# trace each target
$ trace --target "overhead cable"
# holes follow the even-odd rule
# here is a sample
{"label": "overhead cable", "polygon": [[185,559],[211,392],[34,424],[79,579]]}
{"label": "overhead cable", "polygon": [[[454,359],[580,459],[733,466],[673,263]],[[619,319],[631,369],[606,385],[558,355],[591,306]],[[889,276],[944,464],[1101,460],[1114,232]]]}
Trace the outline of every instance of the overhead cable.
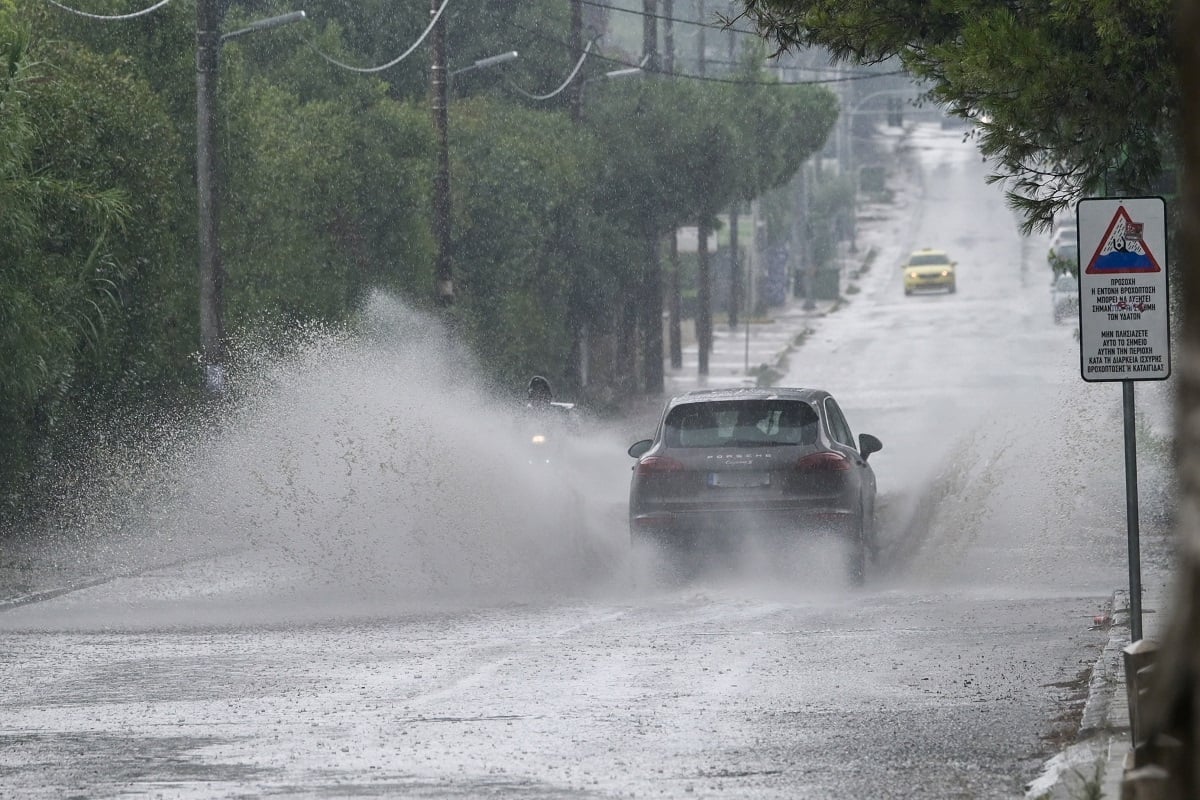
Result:
{"label": "overhead cable", "polygon": [[45,0],[50,4],[64,11],[86,18],[107,21],[116,21],[132,19],[151,13],[168,4],[172,0],[161,0],[153,5],[136,12],[126,14],[114,15],[103,15],[86,12],[73,8],[67,6],[55,0]]}
{"label": "overhead cable", "polygon": [[735,28],[730,24],[714,22],[706,22],[699,20],[691,20],[615,6],[592,0],[580,0],[581,3],[594,7],[662,20],[676,22],[683,24],[709,28],[734,33],[756,36],[761,36],[755,31]]}
{"label": "overhead cable", "polygon": [[331,64],[350,71],[361,73],[376,73],[391,68],[405,59],[410,55],[421,45],[438,21],[442,13],[450,1],[444,0],[441,5],[434,14],[428,26],[414,43],[401,55],[389,62],[375,67],[363,68],[344,63],[323,52],[310,41],[307,42],[316,53]]}
{"label": "overhead cable", "polygon": [[[859,73],[828,78],[794,81],[773,81],[730,78],[676,72],[670,73],[658,67],[645,69],[646,73],[662,75],[668,77],[736,85],[741,85],[777,87],[831,84],[907,74],[904,69],[875,73]],[[510,21],[505,21],[508,26],[569,49],[569,44],[561,39],[531,29]],[[604,55],[594,54],[597,59],[630,68],[635,68],[643,65]]]}
{"label": "overhead cable", "polygon": [[588,57],[595,42],[594,38],[588,42],[583,52],[571,72],[561,85],[552,92],[542,95],[536,95],[528,92],[513,84],[510,79],[508,82],[511,88],[518,93],[531,100],[540,101],[548,100],[556,96],[566,89],[574,79],[582,67],[585,61]]}

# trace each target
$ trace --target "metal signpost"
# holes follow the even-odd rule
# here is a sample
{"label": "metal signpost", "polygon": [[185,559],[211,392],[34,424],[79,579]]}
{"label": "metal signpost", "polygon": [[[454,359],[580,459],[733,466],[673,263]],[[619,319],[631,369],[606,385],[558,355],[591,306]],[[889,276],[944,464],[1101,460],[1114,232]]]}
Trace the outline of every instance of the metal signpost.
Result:
{"label": "metal signpost", "polygon": [[1165,202],[1161,197],[1085,198],[1077,206],[1079,268],[1081,373],[1086,382],[1122,381],[1130,594],[1131,643],[1142,639],[1142,622],[1134,398],[1133,381],[1164,380],[1170,376],[1168,282]]}

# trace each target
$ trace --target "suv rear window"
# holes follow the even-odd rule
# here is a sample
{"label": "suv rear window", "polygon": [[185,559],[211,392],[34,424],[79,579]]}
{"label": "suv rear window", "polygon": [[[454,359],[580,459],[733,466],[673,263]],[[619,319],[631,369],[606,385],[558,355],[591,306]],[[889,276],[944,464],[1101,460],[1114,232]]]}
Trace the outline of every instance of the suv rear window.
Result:
{"label": "suv rear window", "polygon": [[665,422],[664,437],[669,447],[757,447],[781,445],[812,444],[816,442],[819,422],[817,414],[808,404],[801,401],[775,400],[738,400],[682,404],[670,410]]}

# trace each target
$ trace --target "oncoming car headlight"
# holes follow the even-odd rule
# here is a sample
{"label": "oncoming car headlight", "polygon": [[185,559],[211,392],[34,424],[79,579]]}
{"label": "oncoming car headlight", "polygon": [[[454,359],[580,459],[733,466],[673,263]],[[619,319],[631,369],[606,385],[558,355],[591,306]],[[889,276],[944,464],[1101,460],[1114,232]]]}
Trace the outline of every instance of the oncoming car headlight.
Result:
{"label": "oncoming car headlight", "polygon": [[545,443],[546,439],[545,435],[541,434],[534,434],[531,439],[531,443],[535,445],[541,445]]}

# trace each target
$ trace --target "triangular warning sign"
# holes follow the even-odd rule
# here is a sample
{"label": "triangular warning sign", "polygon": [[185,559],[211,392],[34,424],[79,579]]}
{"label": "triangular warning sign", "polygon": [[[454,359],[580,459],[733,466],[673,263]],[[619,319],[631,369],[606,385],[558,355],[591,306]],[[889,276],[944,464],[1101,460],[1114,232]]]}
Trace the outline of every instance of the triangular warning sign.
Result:
{"label": "triangular warning sign", "polygon": [[1144,224],[1133,222],[1123,205],[1118,208],[1085,270],[1085,274],[1160,273],[1161,268],[1143,239]]}

